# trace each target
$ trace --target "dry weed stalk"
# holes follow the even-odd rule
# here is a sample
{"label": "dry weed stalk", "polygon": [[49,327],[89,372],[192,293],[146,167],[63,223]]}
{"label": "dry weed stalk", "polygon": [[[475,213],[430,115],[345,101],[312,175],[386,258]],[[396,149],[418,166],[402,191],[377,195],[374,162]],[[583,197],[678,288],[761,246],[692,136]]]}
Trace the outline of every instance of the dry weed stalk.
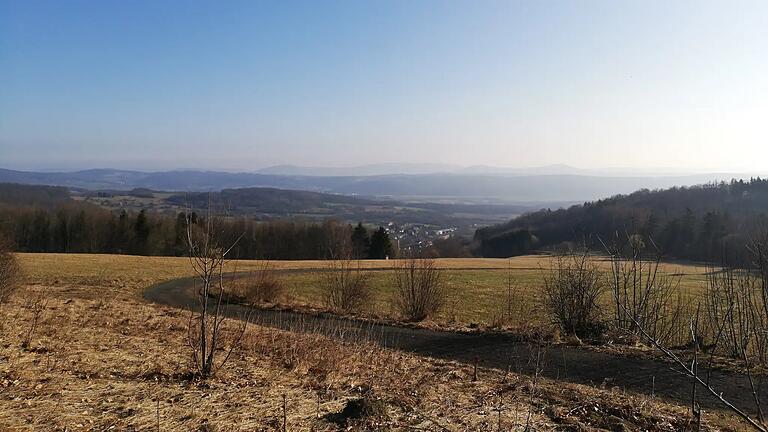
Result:
{"label": "dry weed stalk", "polygon": [[510,257],[508,261],[506,287],[502,301],[498,307],[498,311],[493,315],[491,325],[496,328],[500,328],[506,325],[512,324],[515,320],[515,316],[522,316],[524,312],[522,297],[522,292],[519,286],[513,279],[512,261]]}
{"label": "dry weed stalk", "polygon": [[21,344],[22,348],[27,349],[30,347],[35,332],[41,320],[42,315],[47,306],[48,300],[44,292],[39,292],[28,298],[26,302],[25,307],[32,315],[29,322],[29,326],[27,332],[26,332]]}
{"label": "dry weed stalk", "polygon": [[[536,346],[534,367],[532,380],[530,384],[529,393],[528,409],[524,431],[528,432],[532,430],[532,423],[531,423],[533,416],[534,400],[536,396],[537,388],[539,377],[543,371],[543,343],[537,343]],[[531,354],[534,352],[530,350]],[[531,357],[529,361],[533,360]]]}

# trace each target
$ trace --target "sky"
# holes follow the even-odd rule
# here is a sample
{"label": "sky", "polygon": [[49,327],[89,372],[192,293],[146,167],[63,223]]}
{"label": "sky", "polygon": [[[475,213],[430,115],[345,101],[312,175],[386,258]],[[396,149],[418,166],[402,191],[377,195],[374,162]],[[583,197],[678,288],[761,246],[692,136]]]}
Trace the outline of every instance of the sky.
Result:
{"label": "sky", "polygon": [[18,1],[0,0],[0,168],[62,170],[102,167],[156,170],[186,168],[252,170],[270,165],[339,166],[403,162],[520,167],[566,164],[583,168],[628,167],[678,167],[725,171],[741,170],[768,171],[768,3],[764,1],[419,1],[172,1],[168,0]]}

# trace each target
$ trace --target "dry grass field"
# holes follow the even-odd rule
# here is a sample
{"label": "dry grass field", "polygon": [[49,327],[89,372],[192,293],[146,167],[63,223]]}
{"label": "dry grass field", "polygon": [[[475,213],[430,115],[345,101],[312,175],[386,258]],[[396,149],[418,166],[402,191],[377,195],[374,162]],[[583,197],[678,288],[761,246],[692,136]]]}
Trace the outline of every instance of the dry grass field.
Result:
{"label": "dry grass field", "polygon": [[[552,258],[545,256],[523,256],[507,259],[469,258],[436,260],[437,266],[444,270],[443,277],[449,294],[446,307],[432,319],[432,323],[445,326],[489,326],[496,324],[507,299],[510,282],[512,287],[512,299],[518,313],[502,325],[506,326],[539,325],[545,321],[536,300]],[[72,254],[19,254],[20,260],[31,283],[46,284],[68,283],[77,287],[88,287],[94,281],[109,280],[121,295],[139,295],[144,288],[161,281],[193,275],[187,258]],[[320,272],[329,269],[328,261],[274,261],[269,264],[273,269],[288,270],[279,277],[285,282],[287,290],[280,302],[286,306],[302,306],[324,309]],[[390,302],[393,285],[393,273],[391,269],[397,262],[381,260],[360,260],[361,267],[371,269],[370,282],[374,295],[366,314],[381,317],[396,317]],[[663,273],[680,275],[680,290],[689,295],[694,295],[701,290],[705,281],[705,267],[683,264],[667,263],[662,266]],[[261,261],[231,261],[228,271],[248,272],[262,269]],[[601,262],[607,272],[609,263]]]}
{"label": "dry grass field", "polygon": [[[156,282],[190,274],[187,259],[83,255],[19,255],[26,281],[20,292],[2,308],[0,340],[0,430],[282,430],[284,420],[289,431],[320,430],[399,430],[480,431],[501,430],[544,430],[685,430],[688,426],[688,409],[643,396],[632,396],[617,389],[583,386],[482,368],[476,381],[470,365],[418,357],[359,343],[343,343],[316,335],[300,335],[251,325],[226,369],[206,382],[191,380],[191,356],[185,343],[187,315],[181,311],[144,302],[140,294],[144,288]],[[506,277],[507,260],[440,260],[439,265],[448,269],[452,284],[492,297]],[[345,423],[338,417],[348,403],[364,395],[383,404],[385,415]],[[540,257],[523,257],[512,261],[516,279],[534,283]],[[738,424],[728,427],[729,419],[710,413],[704,429],[740,430]],[[305,274],[291,275],[291,296],[312,300],[312,291],[297,289]],[[276,267],[300,269],[322,268],[323,262],[280,262]],[[239,262],[238,271],[259,268],[257,263]],[[44,299],[38,314],[33,306],[38,298]],[[483,305],[467,317],[482,316]],[[387,262],[365,262],[369,266],[387,266]]]}

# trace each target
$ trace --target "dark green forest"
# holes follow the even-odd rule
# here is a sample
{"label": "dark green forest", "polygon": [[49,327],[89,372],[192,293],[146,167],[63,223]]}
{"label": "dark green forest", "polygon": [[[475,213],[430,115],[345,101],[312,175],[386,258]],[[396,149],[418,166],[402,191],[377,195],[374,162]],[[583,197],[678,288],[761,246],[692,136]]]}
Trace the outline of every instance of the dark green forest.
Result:
{"label": "dark green forest", "polygon": [[756,178],[748,181],[738,180],[691,187],[678,187],[660,190],[641,190],[628,195],[622,195],[557,210],[546,209],[523,215],[506,223],[477,230],[475,236],[476,252],[485,257],[503,257],[525,254],[540,250],[551,250],[585,243],[599,249],[602,241],[609,240],[617,235],[638,234],[651,239],[666,257],[697,260],[718,260],[726,251],[731,257],[743,254],[751,239],[761,234],[768,225],[768,180]]}

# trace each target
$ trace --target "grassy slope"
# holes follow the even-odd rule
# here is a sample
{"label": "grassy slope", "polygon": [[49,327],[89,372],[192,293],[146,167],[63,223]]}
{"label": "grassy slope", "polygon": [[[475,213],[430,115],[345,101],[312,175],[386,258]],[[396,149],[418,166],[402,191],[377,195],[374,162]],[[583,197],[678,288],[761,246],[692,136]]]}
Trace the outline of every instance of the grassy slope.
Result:
{"label": "grassy slope", "polygon": [[[500,416],[505,428],[522,430],[529,409],[535,430],[553,430],[558,423],[609,430],[680,430],[685,423],[687,409],[613,391],[564,383],[540,378],[533,392],[530,377],[483,369],[475,382],[469,365],[420,358],[364,345],[339,343],[325,338],[252,327],[226,370],[208,383],[189,382],[183,378],[191,366],[185,342],[187,318],[184,312],[144,303],[138,295],[148,284],[190,273],[185,259],[79,255],[21,255],[27,282],[10,304],[2,305],[3,317],[0,350],[0,430],[154,430],[159,426],[161,430],[197,430],[207,423],[219,430],[277,430],[282,422],[282,399],[287,398],[289,430],[335,430],[336,426],[315,417],[340,411],[346,400],[357,397],[360,386],[369,386],[387,403],[390,419],[379,427],[388,430],[409,430],[408,426],[431,430],[495,430]],[[32,320],[29,301],[42,292],[47,301],[28,350],[20,346]],[[469,260],[452,262],[440,261],[442,266],[505,266],[506,262]],[[314,267],[319,263],[275,263],[282,267]],[[526,268],[531,259],[522,259],[514,263]],[[253,268],[254,263],[240,263],[239,269]],[[496,411],[501,397],[501,415]]]}

